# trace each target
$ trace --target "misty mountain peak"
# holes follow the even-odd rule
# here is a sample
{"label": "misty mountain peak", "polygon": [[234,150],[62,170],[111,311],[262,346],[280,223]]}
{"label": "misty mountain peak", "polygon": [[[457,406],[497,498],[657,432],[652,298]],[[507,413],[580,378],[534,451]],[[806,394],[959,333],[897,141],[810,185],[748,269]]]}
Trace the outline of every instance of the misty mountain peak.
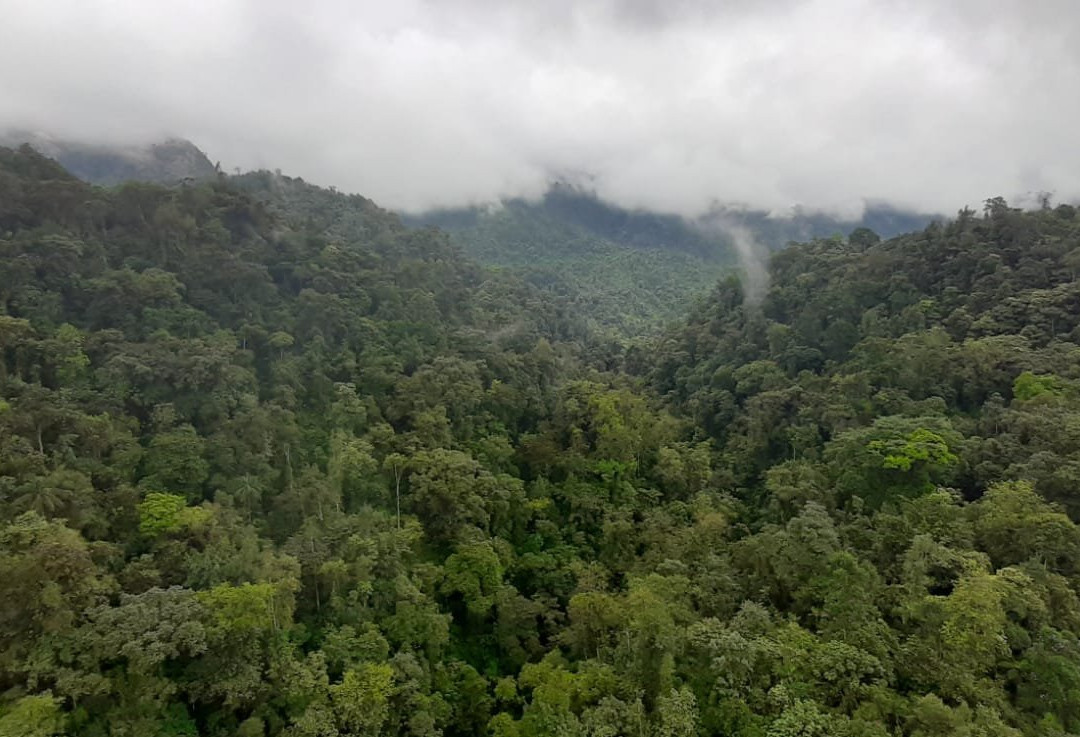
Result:
{"label": "misty mountain peak", "polygon": [[203,151],[190,141],[182,138],[169,138],[160,142],[147,144],[109,144],[65,139],[40,131],[14,130],[0,133],[0,144],[13,147],[27,143],[40,153],[55,160],[80,179],[103,186],[112,186],[131,180],[167,184],[189,179],[206,179],[216,175],[217,169]]}

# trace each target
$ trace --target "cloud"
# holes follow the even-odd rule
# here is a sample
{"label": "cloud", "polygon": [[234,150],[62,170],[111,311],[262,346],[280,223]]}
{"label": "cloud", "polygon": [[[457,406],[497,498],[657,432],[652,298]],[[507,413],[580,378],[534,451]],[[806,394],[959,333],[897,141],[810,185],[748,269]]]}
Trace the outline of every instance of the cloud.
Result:
{"label": "cloud", "polygon": [[371,197],[387,206],[411,210],[539,194],[553,178],[585,178],[602,196],[617,203],[698,215],[716,201],[779,209],[794,206],[852,211],[868,198],[945,213],[992,196],[1051,191],[1060,199],[1080,198],[1080,147],[1072,143],[1080,106],[1080,7],[1071,0],[957,0],[775,0],[771,2],[683,0],[572,1],[400,0],[396,2],[209,0],[170,3],[141,0],[0,0],[0,126],[28,127],[79,138],[130,142],[177,135],[192,139],[227,168],[271,167]]}

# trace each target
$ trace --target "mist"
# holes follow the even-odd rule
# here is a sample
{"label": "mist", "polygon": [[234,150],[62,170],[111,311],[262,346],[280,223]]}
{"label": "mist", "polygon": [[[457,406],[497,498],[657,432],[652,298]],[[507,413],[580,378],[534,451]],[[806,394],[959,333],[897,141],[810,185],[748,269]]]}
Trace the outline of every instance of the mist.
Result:
{"label": "mist", "polygon": [[707,221],[709,229],[723,234],[732,245],[739,262],[741,275],[740,282],[745,303],[752,307],[759,307],[766,294],[769,286],[769,273],[767,263],[769,250],[757,241],[751,231],[740,225],[728,222],[720,218],[712,218]]}
{"label": "mist", "polygon": [[1073,145],[1075,121],[1080,115],[1080,7],[1070,0],[974,2],[835,0],[712,3],[703,0],[487,3],[476,0],[293,3],[276,0],[201,0],[167,4],[129,0],[0,0],[0,128],[19,127],[90,141],[135,143],[175,136],[191,139],[225,168],[278,168],[314,182],[371,197],[384,206],[410,211],[539,196],[552,181],[583,181],[612,203],[698,216],[721,202],[779,211],[795,206],[851,214],[871,200],[924,211],[950,212],[998,194],[1014,200],[1045,190],[1059,201],[1080,199],[1080,147]]}
{"label": "mist", "polygon": [[722,213],[715,212],[698,218],[694,223],[696,227],[730,244],[733,252],[738,260],[741,289],[745,305],[755,308],[760,306],[768,290],[770,280],[768,266],[768,260],[771,249],[757,240],[751,230]]}

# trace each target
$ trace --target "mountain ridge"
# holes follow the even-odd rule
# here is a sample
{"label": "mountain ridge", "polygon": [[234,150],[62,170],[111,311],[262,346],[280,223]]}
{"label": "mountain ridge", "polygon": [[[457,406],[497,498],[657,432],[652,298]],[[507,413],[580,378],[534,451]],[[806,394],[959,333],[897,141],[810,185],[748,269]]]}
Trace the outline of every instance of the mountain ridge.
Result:
{"label": "mountain ridge", "polygon": [[[631,209],[606,201],[594,191],[565,182],[555,182],[540,199],[510,198],[493,205],[443,209],[419,214],[397,213],[405,225],[441,228],[464,254],[484,266],[505,269],[574,306],[592,328],[620,340],[653,333],[681,315],[733,268],[748,275],[763,273],[768,254],[790,243],[820,237],[841,237],[861,229],[886,237],[925,226],[935,216],[908,212],[880,203],[870,203],[860,218],[844,220],[825,213],[795,208],[784,217],[748,207],[718,204],[697,219],[640,208]],[[30,145],[83,180],[111,187],[129,180],[166,184],[223,176],[200,149],[187,140],[174,139],[146,146],[113,146],[65,141],[45,134],[23,133],[8,134],[8,139],[29,140]],[[366,197],[317,188],[301,179],[261,170],[227,177],[265,202],[287,203],[317,220],[331,217],[328,227],[361,227],[365,209],[374,206]]]}
{"label": "mountain ridge", "polygon": [[121,145],[89,142],[53,136],[47,133],[15,130],[0,133],[0,145],[11,147],[27,144],[43,155],[55,160],[76,177],[90,183],[105,186],[114,186],[127,181],[140,181],[161,184],[171,184],[189,179],[202,180],[216,176],[219,169],[198,146],[185,138],[168,138],[154,143]]}
{"label": "mountain ridge", "polygon": [[936,218],[932,215],[911,213],[882,204],[871,204],[860,219],[842,220],[823,213],[796,211],[789,217],[775,217],[763,210],[717,206],[698,219],[640,209],[627,209],[603,200],[595,192],[564,184],[555,184],[539,200],[507,199],[493,205],[438,210],[427,213],[401,215],[407,224],[440,227],[468,255],[484,265],[511,269],[528,280],[570,294],[586,295],[580,304],[596,326],[626,337],[656,332],[666,321],[677,318],[729,271],[739,269],[748,274],[761,271],[768,255],[792,242],[820,237],[844,237],[859,230],[872,230],[874,239],[921,228]]}

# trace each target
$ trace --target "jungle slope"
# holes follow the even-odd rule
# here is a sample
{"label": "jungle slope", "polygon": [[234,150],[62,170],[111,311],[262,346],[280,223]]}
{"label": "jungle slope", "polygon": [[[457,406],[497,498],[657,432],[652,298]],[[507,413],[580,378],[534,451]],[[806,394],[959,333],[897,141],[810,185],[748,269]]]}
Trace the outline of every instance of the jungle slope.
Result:
{"label": "jungle slope", "polygon": [[226,179],[171,188],[132,183],[110,191],[85,185],[31,150],[0,150],[0,735],[474,736],[609,735],[1060,735],[1080,729],[1080,532],[1074,523],[1080,401],[1077,215],[1070,207],[1024,214],[993,200],[985,212],[879,244],[870,233],[801,245],[773,257],[772,286],[761,305],[746,305],[737,283],[727,280],[678,330],[626,352],[599,341],[554,294],[469,263],[441,232],[411,229],[370,202],[295,183],[248,192]]}

